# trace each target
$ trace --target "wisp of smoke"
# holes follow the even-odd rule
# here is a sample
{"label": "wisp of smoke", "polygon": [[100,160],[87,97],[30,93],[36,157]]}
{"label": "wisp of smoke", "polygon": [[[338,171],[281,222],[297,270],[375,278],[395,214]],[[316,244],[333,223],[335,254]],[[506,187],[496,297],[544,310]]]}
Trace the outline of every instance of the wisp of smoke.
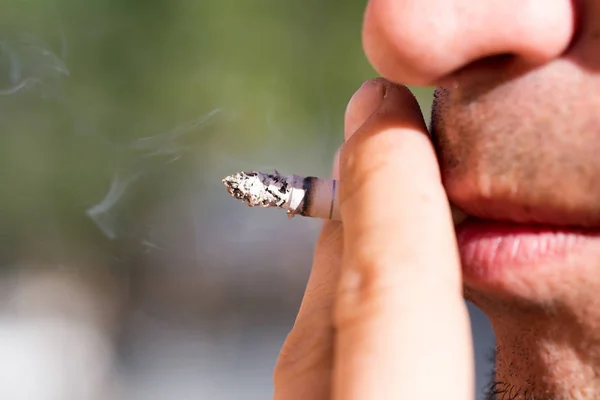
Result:
{"label": "wisp of smoke", "polygon": [[213,117],[221,110],[215,109],[192,120],[184,122],[173,129],[156,135],[136,139],[125,147],[125,157],[131,157],[131,161],[118,167],[115,172],[108,191],[102,200],[88,209],[86,213],[109,239],[114,240],[119,237],[118,228],[119,216],[115,209],[126,193],[140,178],[154,168],[166,165],[179,160],[191,148],[178,141],[184,136],[213,121]]}
{"label": "wisp of smoke", "polygon": [[0,88],[0,96],[6,96],[13,95],[41,84],[49,86],[51,81],[70,76],[70,71],[63,60],[50,49],[49,46],[36,42],[34,38],[26,37],[16,41],[0,40],[0,58],[4,58],[7,62],[7,71],[3,72],[4,77],[1,81],[6,82],[7,86]]}

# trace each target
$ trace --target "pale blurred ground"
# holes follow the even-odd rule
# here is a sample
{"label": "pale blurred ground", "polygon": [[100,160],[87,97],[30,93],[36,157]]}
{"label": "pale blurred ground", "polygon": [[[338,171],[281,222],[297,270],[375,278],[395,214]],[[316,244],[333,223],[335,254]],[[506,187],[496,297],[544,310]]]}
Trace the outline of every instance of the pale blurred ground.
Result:
{"label": "pale blurred ground", "polygon": [[[342,138],[342,117],[346,102],[362,81],[375,75],[360,50],[360,30],[363,2],[264,0],[159,0],[145,1],[5,0],[0,17],[0,258],[0,399],[20,400],[155,399],[269,399],[271,392],[271,373],[279,348],[292,324],[308,274],[319,222],[300,218],[288,222],[284,214],[271,210],[251,210],[227,196],[219,179],[240,169],[276,169],[288,173],[328,175],[331,157]],[[494,340],[486,318],[472,308],[479,388],[487,381]],[[430,108],[431,90],[415,90],[427,116]]]}

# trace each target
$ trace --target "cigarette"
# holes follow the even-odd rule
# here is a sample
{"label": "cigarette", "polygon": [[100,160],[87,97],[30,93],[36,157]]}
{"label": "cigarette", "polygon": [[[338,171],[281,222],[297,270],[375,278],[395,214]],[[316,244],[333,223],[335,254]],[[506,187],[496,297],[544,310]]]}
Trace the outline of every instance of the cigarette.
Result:
{"label": "cigarette", "polygon": [[[339,182],[336,180],[309,176],[305,177],[296,175],[283,175],[277,172],[273,173],[266,173],[254,171],[241,172],[225,177],[222,181],[231,196],[242,201],[251,207],[275,207],[285,210],[289,218],[299,215],[308,217],[341,221],[339,202]],[[451,205],[452,217],[456,226],[466,218],[465,214]]]}

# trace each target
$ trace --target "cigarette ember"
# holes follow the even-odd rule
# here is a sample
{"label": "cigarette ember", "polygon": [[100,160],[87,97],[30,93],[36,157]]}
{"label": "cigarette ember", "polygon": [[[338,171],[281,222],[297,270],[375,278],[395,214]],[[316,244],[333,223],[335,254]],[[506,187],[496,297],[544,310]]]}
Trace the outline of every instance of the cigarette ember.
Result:
{"label": "cigarette ember", "polygon": [[[276,170],[274,174],[255,171],[241,172],[226,177],[222,181],[231,196],[242,201],[251,207],[276,207],[286,210],[290,218],[295,215],[334,220],[341,220],[339,208],[338,195],[339,186],[337,180],[312,177],[304,177],[296,175],[281,175]],[[455,226],[466,219],[466,215],[451,205],[452,218]]]}
{"label": "cigarette ember", "polygon": [[239,172],[234,175],[228,176],[222,180],[228,191],[234,198],[244,201],[250,207],[258,206],[265,207],[280,207],[289,201],[290,192],[289,188],[293,185],[293,178],[289,176],[282,176],[277,173],[271,174],[252,171],[250,172]]}

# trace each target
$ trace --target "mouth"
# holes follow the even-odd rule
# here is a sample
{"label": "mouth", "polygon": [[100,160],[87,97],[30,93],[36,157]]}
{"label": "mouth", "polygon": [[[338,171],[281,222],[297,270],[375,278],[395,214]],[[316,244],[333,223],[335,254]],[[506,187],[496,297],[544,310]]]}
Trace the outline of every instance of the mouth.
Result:
{"label": "mouth", "polygon": [[598,231],[588,229],[559,227],[550,225],[530,224],[519,224],[511,222],[493,221],[469,217],[456,228],[457,242],[466,279],[489,280],[504,272],[524,268],[531,270],[549,265],[564,263],[571,255],[584,251],[590,241],[596,242],[600,235]]}
{"label": "mouth", "polygon": [[[523,273],[534,273],[551,267],[555,269],[567,264],[574,257],[591,249],[597,248],[600,241],[600,229],[578,226],[572,223],[566,224],[561,217],[560,223],[555,223],[556,219],[550,218],[545,222],[539,218],[531,220],[512,220],[508,217],[503,219],[496,207],[487,216],[484,209],[480,207],[476,217],[468,215],[465,220],[456,227],[456,234],[465,284],[494,284],[504,281],[508,274],[512,276]],[[510,205],[506,205],[506,215],[512,215]]]}

